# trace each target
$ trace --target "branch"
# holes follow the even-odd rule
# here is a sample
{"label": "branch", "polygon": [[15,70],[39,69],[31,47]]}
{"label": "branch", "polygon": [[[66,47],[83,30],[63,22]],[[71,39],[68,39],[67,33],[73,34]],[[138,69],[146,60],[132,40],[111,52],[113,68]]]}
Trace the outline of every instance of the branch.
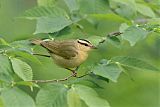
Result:
{"label": "branch", "polygon": [[109,37],[119,36],[120,35],[124,33],[117,31],[119,32],[112,32],[107,35]]}
{"label": "branch", "polygon": [[[113,37],[118,36],[124,33],[118,31],[116,32],[112,32],[108,34],[107,33],[107,37]],[[107,38],[103,40],[98,43],[100,44],[105,42]]]}
{"label": "branch", "polygon": [[69,76],[65,78],[61,79],[57,79],[49,80],[35,80],[27,81],[27,82],[40,83],[48,83],[57,82],[61,82],[66,81],[73,77],[77,78],[81,78],[86,76],[90,74],[91,73],[93,72],[88,72],[90,73],[87,73],[81,76],[77,77],[76,74],[78,73],[73,73]]}

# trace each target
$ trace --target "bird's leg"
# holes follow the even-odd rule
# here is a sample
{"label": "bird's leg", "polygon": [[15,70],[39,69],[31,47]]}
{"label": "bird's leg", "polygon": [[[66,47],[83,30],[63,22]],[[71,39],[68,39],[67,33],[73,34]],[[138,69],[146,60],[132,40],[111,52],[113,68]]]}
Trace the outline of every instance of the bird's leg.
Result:
{"label": "bird's leg", "polygon": [[67,68],[66,69],[71,71],[73,76],[76,77],[77,75],[76,69],[74,70]]}
{"label": "bird's leg", "polygon": [[75,70],[76,71],[78,71],[79,67],[78,65]]}
{"label": "bird's leg", "polygon": [[46,57],[52,57],[50,55],[46,55],[37,53],[33,53],[33,55],[36,55]]}

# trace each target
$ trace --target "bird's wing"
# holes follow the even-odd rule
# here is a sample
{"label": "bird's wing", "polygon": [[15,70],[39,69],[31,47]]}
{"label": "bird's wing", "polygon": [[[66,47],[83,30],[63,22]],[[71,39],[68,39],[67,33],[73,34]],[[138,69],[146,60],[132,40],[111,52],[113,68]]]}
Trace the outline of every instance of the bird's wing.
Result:
{"label": "bird's wing", "polygon": [[44,41],[46,42],[42,42],[41,45],[49,50],[49,52],[53,53],[62,57],[66,59],[71,59],[71,58],[76,56],[78,53],[76,50],[77,50],[75,46],[75,43],[71,41],[72,42],[65,41],[67,42],[63,41],[64,42],[56,41]]}

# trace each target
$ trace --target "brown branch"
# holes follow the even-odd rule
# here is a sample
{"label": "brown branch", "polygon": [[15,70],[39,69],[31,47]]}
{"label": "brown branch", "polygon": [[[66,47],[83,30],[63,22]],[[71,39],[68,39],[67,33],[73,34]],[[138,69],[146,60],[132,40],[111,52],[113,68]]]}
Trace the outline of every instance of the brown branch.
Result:
{"label": "brown branch", "polygon": [[89,72],[81,76],[76,77],[78,78],[81,78],[86,76],[94,72]]}
{"label": "brown branch", "polygon": [[[118,36],[124,33],[118,31],[116,32],[112,32],[108,34],[107,33],[107,37],[113,37]],[[104,39],[98,43],[100,44],[105,42],[107,38]]]}
{"label": "brown branch", "polygon": [[124,33],[121,32],[112,32],[110,33],[106,36],[111,37],[118,36]]}
{"label": "brown branch", "polygon": [[27,81],[27,82],[40,83],[48,83],[57,82],[61,82],[66,81],[73,77],[77,78],[81,78],[86,76],[90,74],[91,73],[93,72],[88,72],[90,73],[87,73],[81,76],[77,77],[76,74],[78,73],[73,73],[69,76],[65,78],[61,79],[57,79],[47,80],[35,80]]}

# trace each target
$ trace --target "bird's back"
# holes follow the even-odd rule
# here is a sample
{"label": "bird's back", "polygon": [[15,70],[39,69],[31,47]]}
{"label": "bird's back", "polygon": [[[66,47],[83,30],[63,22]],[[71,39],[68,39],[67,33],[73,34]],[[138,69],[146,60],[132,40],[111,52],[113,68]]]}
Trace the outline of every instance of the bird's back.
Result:
{"label": "bird's back", "polygon": [[31,43],[37,44],[42,46],[48,50],[51,56],[54,60],[56,64],[62,67],[67,68],[73,68],[78,66],[85,61],[88,55],[86,52],[79,50],[79,48],[78,44],[75,40],[59,41],[54,40],[46,41],[40,40],[36,40]]}

